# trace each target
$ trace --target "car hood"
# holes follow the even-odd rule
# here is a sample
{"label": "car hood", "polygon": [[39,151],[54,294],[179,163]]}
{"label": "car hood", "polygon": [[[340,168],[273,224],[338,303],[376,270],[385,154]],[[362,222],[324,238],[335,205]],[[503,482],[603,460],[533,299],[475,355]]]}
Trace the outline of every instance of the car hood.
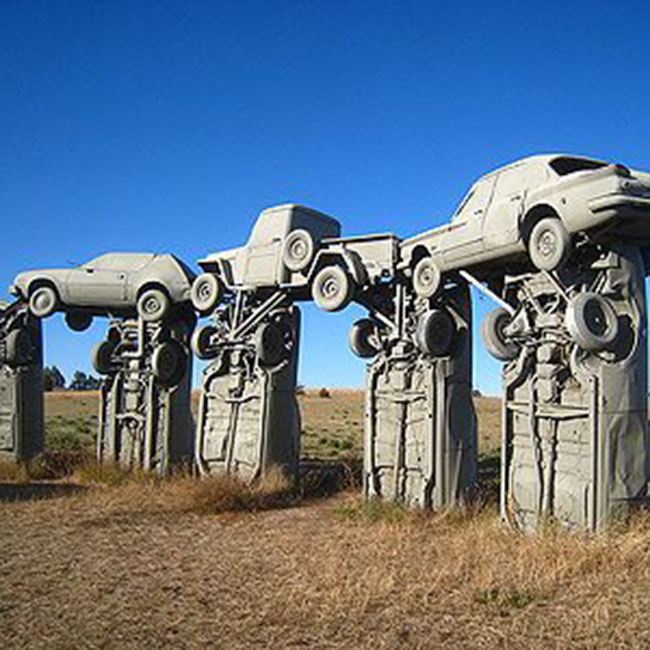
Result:
{"label": "car hood", "polygon": [[240,247],[216,253],[213,253],[197,261],[197,264],[203,268],[204,264],[208,267],[220,261],[233,261],[240,253],[246,249],[246,246]]}
{"label": "car hood", "polygon": [[26,295],[29,289],[31,282],[37,279],[44,279],[53,281],[55,284],[60,281],[64,281],[70,273],[70,269],[45,269],[41,270],[30,270],[19,273],[14,279],[11,289],[12,294],[18,292]]}

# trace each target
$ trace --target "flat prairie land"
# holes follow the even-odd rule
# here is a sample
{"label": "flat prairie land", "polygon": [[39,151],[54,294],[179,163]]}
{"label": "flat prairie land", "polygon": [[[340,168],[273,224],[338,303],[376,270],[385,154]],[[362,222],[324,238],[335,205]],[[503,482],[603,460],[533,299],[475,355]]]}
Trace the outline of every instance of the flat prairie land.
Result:
{"label": "flat prairie land", "polygon": [[[142,476],[112,486],[74,476],[53,483],[3,482],[0,491],[0,647],[95,648],[177,647],[186,648],[315,647],[319,648],[494,647],[648,647],[650,643],[650,517],[643,515],[608,535],[594,537],[550,529],[532,538],[510,532],[498,522],[494,501],[487,495],[471,507],[434,514],[410,513],[389,504],[364,503],[355,484],[326,491],[312,475],[299,490],[291,489],[277,476],[252,489],[220,477],[198,482],[183,476],[159,483]],[[304,457],[314,467],[359,460],[363,422],[362,392],[332,390],[328,398],[310,390],[302,397]],[[72,442],[82,429],[94,427],[97,395],[56,394],[47,397],[48,442]],[[477,399],[483,463],[493,460],[498,444],[499,400]]]}

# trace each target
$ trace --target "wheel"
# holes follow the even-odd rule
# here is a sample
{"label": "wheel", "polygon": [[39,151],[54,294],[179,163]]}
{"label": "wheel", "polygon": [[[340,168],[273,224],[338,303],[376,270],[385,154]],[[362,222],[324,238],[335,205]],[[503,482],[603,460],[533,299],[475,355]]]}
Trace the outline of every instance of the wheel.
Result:
{"label": "wheel", "polygon": [[590,292],[586,292],[578,295],[570,300],[565,315],[565,326],[576,343],[583,349],[589,351],[599,351],[611,346],[617,337],[619,330],[619,321],[611,302],[606,298],[598,294]]}
{"label": "wheel", "polygon": [[137,303],[137,310],[140,317],[146,322],[151,322],[163,320],[168,314],[171,307],[171,303],[169,297],[162,289],[156,288],[151,288],[143,291],[140,296]]}
{"label": "wheel", "polygon": [[314,256],[315,248],[314,240],[309,232],[303,229],[299,229],[290,233],[287,237],[284,243],[282,257],[285,266],[290,270],[296,272],[303,271],[308,268],[312,261]]}
{"label": "wheel", "polygon": [[93,321],[92,315],[84,312],[67,312],[65,315],[65,319],[66,323],[70,329],[77,332],[81,332],[87,330],[91,325]]}
{"label": "wheel", "polygon": [[112,356],[115,349],[115,345],[109,341],[103,341],[94,345],[91,352],[91,362],[93,367],[98,374],[106,375],[112,373],[115,369],[115,364],[112,359]]}
{"label": "wheel", "polygon": [[6,349],[6,361],[11,366],[20,366],[29,364],[33,360],[34,354],[34,346],[30,334],[23,328],[13,330],[7,334],[5,341]]}
{"label": "wheel", "polygon": [[211,346],[212,339],[219,329],[211,325],[205,325],[195,329],[191,337],[190,344],[192,350],[197,357],[204,360],[214,358],[216,355],[216,351],[213,346]]}
{"label": "wheel", "polygon": [[559,219],[554,217],[548,217],[540,220],[534,227],[531,233],[528,246],[530,258],[534,266],[539,270],[552,271],[560,268],[566,260],[570,252],[570,237],[565,227]]}
{"label": "wheel", "polygon": [[505,308],[500,307],[487,314],[484,319],[481,325],[481,336],[484,344],[489,353],[497,359],[501,361],[511,361],[518,357],[520,351],[520,347],[516,342],[508,340],[504,333],[504,329],[509,325],[512,320],[511,314]]}
{"label": "wheel", "polygon": [[377,330],[376,325],[371,319],[365,318],[355,322],[350,329],[348,338],[350,347],[354,354],[362,358],[371,358],[377,355],[380,350],[380,344],[377,335]]}
{"label": "wheel", "polygon": [[353,297],[353,283],[347,272],[341,267],[337,265],[331,265],[321,269],[314,279],[312,287],[312,296],[317,305],[325,311],[330,312],[340,311],[349,305]]}
{"label": "wheel", "polygon": [[30,293],[29,304],[29,308],[33,315],[39,318],[46,318],[53,314],[57,309],[59,305],[59,299],[55,288],[51,286],[41,286],[36,288]]}
{"label": "wheel", "polygon": [[423,257],[416,265],[413,271],[413,287],[417,296],[424,298],[432,298],[438,291],[441,285],[442,278],[441,273],[436,263],[429,257]]}
{"label": "wheel", "polygon": [[186,354],[182,345],[177,341],[172,340],[161,344],[156,347],[152,355],[152,368],[154,376],[164,385],[173,386],[178,384],[184,377],[186,370]]}
{"label": "wheel", "polygon": [[454,320],[447,310],[434,309],[426,312],[419,319],[417,324],[415,337],[417,346],[421,351],[434,357],[440,357],[448,355],[453,345],[456,334],[456,326]]}
{"label": "wheel", "polygon": [[222,282],[218,276],[210,273],[203,273],[198,276],[193,283],[191,289],[191,301],[196,311],[202,314],[207,314],[213,311],[223,297],[224,290]]}
{"label": "wheel", "polygon": [[272,367],[278,365],[287,355],[287,350],[282,330],[279,326],[273,323],[265,323],[259,326],[255,334],[255,344],[257,355],[261,365],[268,367]]}

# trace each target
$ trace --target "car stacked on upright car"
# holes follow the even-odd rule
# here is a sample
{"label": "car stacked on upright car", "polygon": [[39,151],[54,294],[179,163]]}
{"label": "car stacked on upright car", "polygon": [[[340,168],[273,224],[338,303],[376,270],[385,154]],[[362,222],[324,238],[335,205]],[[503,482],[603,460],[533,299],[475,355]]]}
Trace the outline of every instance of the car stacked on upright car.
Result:
{"label": "car stacked on upright car", "polygon": [[[496,286],[502,286],[505,275],[531,268],[551,274],[558,272],[568,259],[574,246],[582,241],[628,241],[647,248],[650,242],[650,175],[630,170],[625,166],[582,157],[554,154],[535,156],[523,159],[485,175],[474,184],[454,214],[449,224],[431,230],[404,241],[401,250],[403,266],[410,270],[414,292],[423,297],[432,297],[441,289],[444,275],[457,270],[469,278],[468,271],[484,280],[496,280]],[[592,293],[568,297],[565,326],[576,342],[584,349],[595,351],[607,348],[616,338],[618,329],[613,309],[605,297]],[[482,331],[486,348],[500,360],[510,360],[518,354],[519,347],[513,344],[511,335],[517,328],[514,316],[506,306],[495,311],[484,321]],[[557,278],[551,275],[551,280],[557,284]]]}
{"label": "car stacked on upright car", "polygon": [[27,271],[17,275],[9,291],[15,296],[28,301],[30,310],[36,317],[45,318],[57,311],[66,311],[66,323],[75,331],[83,331],[89,327],[94,315],[132,315],[137,313],[144,321],[152,322],[163,320],[176,305],[189,305],[191,288],[195,275],[181,260],[170,254],[136,253],[106,253],[78,267],[70,269],[47,269]]}
{"label": "car stacked on upright car", "polygon": [[[393,274],[397,255],[397,238],[391,235],[376,235],[340,238],[340,224],[336,219],[315,210],[294,204],[286,204],[266,209],[259,216],[245,246],[209,255],[197,262],[204,272],[198,276],[192,287],[192,302],[197,312],[204,315],[210,314],[229,299],[255,298],[259,300],[282,294],[293,301],[313,300],[323,310],[332,312],[342,310],[367,287]],[[271,327],[261,327],[258,339],[260,359],[278,360],[283,356],[277,352],[283,335]],[[214,326],[208,325],[196,330],[193,339],[193,351],[201,358],[211,358],[217,331]]]}
{"label": "car stacked on upright car", "polygon": [[483,274],[493,269],[496,274],[503,274],[510,264],[528,258],[536,269],[550,271],[558,270],[569,256],[573,238],[587,233],[592,237],[605,236],[613,231],[616,239],[650,243],[649,215],[650,211],[650,175],[631,171],[624,166],[581,157],[554,154],[528,157],[496,170],[480,178],[471,188],[452,217],[450,223],[404,240],[401,251],[403,264],[412,269],[414,290],[421,296],[432,296],[438,291],[444,273],[455,270],[480,269]]}

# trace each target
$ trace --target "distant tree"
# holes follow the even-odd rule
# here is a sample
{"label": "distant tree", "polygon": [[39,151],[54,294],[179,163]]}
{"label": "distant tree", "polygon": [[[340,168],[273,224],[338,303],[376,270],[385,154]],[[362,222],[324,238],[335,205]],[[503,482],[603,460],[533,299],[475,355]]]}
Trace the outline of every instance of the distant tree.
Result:
{"label": "distant tree", "polygon": [[69,386],[70,390],[82,391],[91,390],[97,390],[100,386],[100,380],[79,370],[74,372],[73,378]]}
{"label": "distant tree", "polygon": [[45,367],[43,373],[44,391],[50,391],[65,389],[65,378],[59,369],[55,365],[50,367]]}

